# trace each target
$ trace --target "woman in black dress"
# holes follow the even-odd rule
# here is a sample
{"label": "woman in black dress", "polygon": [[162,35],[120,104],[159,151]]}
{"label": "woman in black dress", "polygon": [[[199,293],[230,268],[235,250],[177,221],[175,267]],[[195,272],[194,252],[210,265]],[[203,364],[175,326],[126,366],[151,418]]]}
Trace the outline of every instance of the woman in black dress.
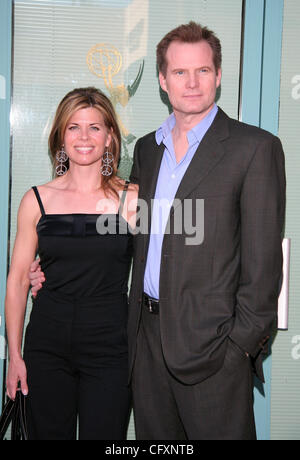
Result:
{"label": "woman in black dress", "polygon": [[[125,183],[117,176],[121,139],[113,106],[104,94],[94,88],[80,88],[67,94],[58,107],[49,138],[49,147],[58,177],[48,183],[31,189],[24,195],[18,212],[18,229],[7,284],[6,307],[6,320],[10,358],[7,379],[7,393],[13,400],[20,381],[22,393],[27,394],[27,413],[30,439],[76,439],[77,417],[79,421],[79,439],[125,439],[130,406],[130,393],[127,383],[128,373],[126,328],[127,324],[127,285],[132,253],[132,228],[135,217],[131,201],[137,199],[137,186]],[[45,280],[33,303],[33,308],[25,336],[24,359],[21,351],[25,309],[29,285],[28,270],[38,251]]]}

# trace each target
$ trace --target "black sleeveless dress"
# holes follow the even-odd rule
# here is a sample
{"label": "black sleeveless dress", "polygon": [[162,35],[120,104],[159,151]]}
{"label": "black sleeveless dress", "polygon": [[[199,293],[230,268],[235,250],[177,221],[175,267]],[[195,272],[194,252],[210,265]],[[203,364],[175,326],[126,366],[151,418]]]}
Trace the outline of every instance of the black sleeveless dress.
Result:
{"label": "black sleeveless dress", "polygon": [[29,434],[31,439],[75,439],[77,421],[79,417],[79,439],[125,439],[130,405],[130,393],[127,383],[128,375],[127,324],[127,287],[133,247],[132,234],[121,213],[128,185],[127,183],[124,190],[119,211],[117,215],[82,214],[46,214],[37,188],[33,186],[41,211],[41,217],[37,225],[39,257],[46,280],[34,300],[30,319],[25,336],[24,353],[29,391],[27,399]]}

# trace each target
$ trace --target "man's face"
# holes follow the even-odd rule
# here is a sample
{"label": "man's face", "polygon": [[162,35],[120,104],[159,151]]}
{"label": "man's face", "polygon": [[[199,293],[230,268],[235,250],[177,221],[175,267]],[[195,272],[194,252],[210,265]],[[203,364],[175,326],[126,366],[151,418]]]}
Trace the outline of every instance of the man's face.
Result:
{"label": "man's face", "polygon": [[221,68],[216,71],[213,60],[213,52],[210,46],[206,41],[202,41],[195,43],[187,43],[175,41],[170,44],[166,54],[167,64],[166,75],[159,73],[159,78],[162,89],[168,93],[169,99],[176,116],[196,115],[199,121],[209,112],[215,102],[216,90],[219,86],[221,81]]}

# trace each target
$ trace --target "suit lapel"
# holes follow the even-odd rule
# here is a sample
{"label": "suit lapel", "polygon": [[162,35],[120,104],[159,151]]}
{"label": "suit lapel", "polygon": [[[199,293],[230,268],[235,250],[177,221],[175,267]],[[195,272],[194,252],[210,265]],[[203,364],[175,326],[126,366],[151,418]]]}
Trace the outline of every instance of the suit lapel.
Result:
{"label": "suit lapel", "polygon": [[225,153],[225,151],[221,141],[228,137],[229,133],[228,128],[228,116],[219,108],[218,113],[214,121],[202,140],[181,182],[176,194],[175,198],[181,200],[185,199],[216,166],[223,157]]}
{"label": "suit lapel", "polygon": [[[182,180],[175,197],[181,201],[185,199],[214,168],[224,156],[225,152],[221,141],[228,137],[229,133],[228,124],[228,116],[219,108],[216,117],[214,121],[202,140]],[[159,146],[154,139],[149,146],[149,155],[144,157],[149,159],[149,164],[143,164],[143,168],[147,168],[148,174],[143,176],[143,189],[145,193],[141,193],[141,198],[147,202],[148,208],[148,234],[144,235],[144,250],[146,255],[148,246],[151,226],[151,201],[154,197],[162,158],[165,148],[163,141]],[[174,205],[173,210],[179,205]]]}
{"label": "suit lapel", "polygon": [[163,141],[159,146],[156,142],[151,145],[151,150],[148,156],[149,161],[149,165],[143,165],[144,167],[146,166],[148,170],[148,174],[144,176],[143,188],[146,192],[145,195],[145,199],[149,202],[154,198],[156,187],[160,169],[162,159],[165,148]]}
{"label": "suit lapel", "polygon": [[150,233],[151,229],[152,207],[152,199],[154,198],[161,164],[162,159],[165,147],[163,141],[159,146],[154,139],[150,144],[148,148],[149,154],[144,156],[145,160],[147,159],[148,163],[144,162],[143,167],[148,173],[143,175],[143,182],[140,186],[140,198],[146,202],[147,206],[147,210],[146,210],[148,217],[147,221],[148,229],[144,235],[143,242],[144,240],[144,252],[146,255],[149,242]]}

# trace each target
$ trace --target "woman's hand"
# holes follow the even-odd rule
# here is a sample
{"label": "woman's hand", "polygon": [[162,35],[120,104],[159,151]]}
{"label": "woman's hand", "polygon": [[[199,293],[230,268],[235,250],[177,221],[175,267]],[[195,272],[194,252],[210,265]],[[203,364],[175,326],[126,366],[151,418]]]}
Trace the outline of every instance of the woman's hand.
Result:
{"label": "woman's hand", "polygon": [[38,290],[42,288],[42,284],[45,280],[45,278],[44,274],[41,270],[40,263],[39,265],[40,260],[38,259],[33,262],[32,262],[30,266],[30,270],[29,274],[28,274],[31,286],[31,292],[33,297],[36,297]]}
{"label": "woman's hand", "polygon": [[15,359],[11,359],[9,363],[8,372],[6,382],[7,390],[7,394],[10,399],[14,400],[16,396],[16,392],[20,381],[20,388],[23,394],[26,395],[28,394],[27,376],[27,372],[25,363],[22,358],[17,358]]}

